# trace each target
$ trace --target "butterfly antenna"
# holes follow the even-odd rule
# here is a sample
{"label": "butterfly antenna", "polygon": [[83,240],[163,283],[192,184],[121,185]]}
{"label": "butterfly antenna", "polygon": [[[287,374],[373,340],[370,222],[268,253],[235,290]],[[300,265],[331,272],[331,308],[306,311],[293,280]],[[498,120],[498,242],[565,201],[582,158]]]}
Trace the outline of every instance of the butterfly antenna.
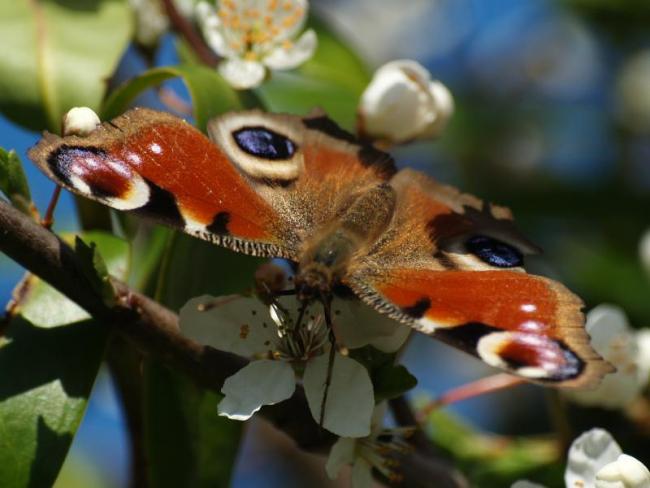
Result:
{"label": "butterfly antenna", "polygon": [[331,298],[321,295],[321,300],[323,304],[325,320],[329,335],[330,346],[327,371],[324,393],[321,405],[319,425],[322,429],[324,423],[325,411],[329,390],[331,383],[334,363],[336,350],[336,338],[334,333],[331,315]]}

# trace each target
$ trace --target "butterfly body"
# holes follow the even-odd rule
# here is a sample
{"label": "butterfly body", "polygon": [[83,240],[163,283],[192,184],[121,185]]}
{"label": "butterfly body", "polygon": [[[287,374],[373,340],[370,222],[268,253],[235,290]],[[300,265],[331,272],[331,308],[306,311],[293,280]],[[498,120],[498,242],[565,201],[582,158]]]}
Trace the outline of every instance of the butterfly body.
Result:
{"label": "butterfly body", "polygon": [[297,264],[295,283],[299,300],[323,299],[340,284],[352,290],[358,298],[394,319],[470,353],[493,365],[533,381],[565,386],[590,386],[613,369],[592,350],[585,330],[581,300],[556,281],[524,272],[523,257],[537,250],[515,230],[509,209],[491,205],[407,168],[398,172],[390,155],[360,142],[321,113],[302,118],[254,111],[227,114],[210,122],[207,137],[179,118],[147,109],[133,109],[85,137],[70,136],[62,138],[48,134],[30,152],[30,157],[53,180],[72,191],[121,210],[147,216],[192,235],[250,255],[285,258]]}

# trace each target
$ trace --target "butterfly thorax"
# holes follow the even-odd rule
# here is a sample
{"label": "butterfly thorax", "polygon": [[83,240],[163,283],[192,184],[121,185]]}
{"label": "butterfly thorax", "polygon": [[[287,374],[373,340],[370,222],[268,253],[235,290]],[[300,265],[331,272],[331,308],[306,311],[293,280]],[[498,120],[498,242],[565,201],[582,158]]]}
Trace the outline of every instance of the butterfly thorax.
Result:
{"label": "butterfly thorax", "polygon": [[343,204],[336,217],[306,240],[295,281],[299,299],[305,300],[328,295],[346,274],[349,262],[355,254],[364,250],[382,234],[388,226],[394,213],[395,203],[395,191],[389,184],[381,184],[351,197]]}

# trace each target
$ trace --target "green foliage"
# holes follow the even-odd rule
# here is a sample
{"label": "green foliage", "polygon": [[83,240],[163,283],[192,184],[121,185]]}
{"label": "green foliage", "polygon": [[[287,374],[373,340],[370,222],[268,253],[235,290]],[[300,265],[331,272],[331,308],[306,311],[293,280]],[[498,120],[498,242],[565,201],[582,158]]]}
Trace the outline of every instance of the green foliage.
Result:
{"label": "green foliage", "polygon": [[441,448],[447,451],[457,465],[471,480],[474,486],[487,487],[498,487],[509,486],[516,481],[524,478],[544,484],[550,488],[559,487],[558,481],[562,478],[563,467],[559,457],[561,455],[559,447],[551,438],[519,438],[482,433],[444,410],[434,410],[426,420],[432,440]]}
{"label": "green foliage", "polygon": [[29,188],[20,159],[14,150],[7,151],[0,147],[0,192],[4,193],[12,204],[23,213],[32,216],[33,205]]}
{"label": "green foliage", "polygon": [[37,1],[17,0],[0,2],[0,45],[4,46],[0,62],[0,110],[10,119],[30,129],[41,130],[45,127],[54,132],[58,132],[62,115],[73,106],[88,106],[97,110],[106,90],[106,82],[111,76],[131,37],[131,14],[126,0],[93,0]]}
{"label": "green foliage", "polygon": [[342,42],[321,22],[312,18],[309,26],[315,30],[318,37],[318,49],[312,58],[294,72],[273,72],[270,79],[261,86],[256,91],[270,111],[283,112],[305,115],[316,107],[322,108],[335,120],[350,131],[354,128],[355,118],[355,108],[362,92],[370,80],[369,72],[360,59],[347,45]]}
{"label": "green foliage", "polygon": [[359,349],[352,350],[350,356],[365,366],[368,371],[372,381],[375,398],[375,403],[397,397],[413,388],[417,385],[417,380],[404,366],[395,364],[395,354],[384,353],[371,346],[367,346]]}
{"label": "green foliage", "polygon": [[[0,487],[39,487],[52,485],[60,469],[80,422],[109,337],[109,328],[91,319],[82,309],[35,276],[29,275],[16,290],[17,304],[1,325],[4,335],[0,336],[0,370],[4,372],[0,386]],[[93,242],[97,249],[105,253],[108,270],[120,278],[127,276],[128,246],[122,241],[110,235],[94,233],[83,236],[89,242]]]}
{"label": "green foliage", "polygon": [[247,104],[256,104],[249,97],[232,89],[215,70],[199,65],[188,64],[151,69],[123,84],[112,93],[103,106],[101,117],[105,119],[113,118],[127,109],[132,101],[143,92],[158,85],[169,79],[179,77],[183,80],[192,98],[192,103],[196,125],[200,130],[205,130],[208,120],[218,114],[231,110],[246,108]]}
{"label": "green foliage", "polygon": [[[48,328],[60,327],[90,319],[90,315],[78,305],[37,277],[29,276],[29,299],[21,302],[20,308],[21,316],[27,320],[35,327]],[[98,293],[106,293],[108,297],[112,297],[112,291],[105,279],[107,273],[124,280],[127,276],[130,263],[129,252],[129,245],[121,239],[106,233],[96,232],[86,232],[81,236],[87,241],[91,243],[89,247],[81,241],[82,252],[86,256],[80,256],[86,263],[88,278],[96,284]],[[71,235],[65,235],[63,239],[71,243],[80,241],[79,237]],[[93,262],[98,260],[103,271],[96,271]]]}

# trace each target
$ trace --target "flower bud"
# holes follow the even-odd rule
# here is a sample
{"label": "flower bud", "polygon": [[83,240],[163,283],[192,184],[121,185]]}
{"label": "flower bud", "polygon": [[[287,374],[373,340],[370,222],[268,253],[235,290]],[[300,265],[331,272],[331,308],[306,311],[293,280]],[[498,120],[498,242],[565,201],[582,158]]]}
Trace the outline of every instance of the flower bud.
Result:
{"label": "flower bud", "polygon": [[74,135],[81,136],[86,136],[93,132],[100,123],[100,120],[97,114],[91,109],[87,107],[75,107],[71,109],[64,115],[62,125],[62,132],[64,136]]}
{"label": "flower bud", "polygon": [[617,460],[606,465],[599,470],[596,476],[596,488],[646,488],[650,487],[650,472],[645,465],[635,458],[625,454],[621,454]]}
{"label": "flower bud", "polygon": [[418,139],[433,139],[441,134],[453,112],[454,107],[453,98],[449,91],[441,82],[431,79],[430,73],[420,64],[411,60],[397,60],[388,63],[379,68],[361,97],[358,113],[358,129],[360,134],[371,139],[391,144],[403,143]]}

